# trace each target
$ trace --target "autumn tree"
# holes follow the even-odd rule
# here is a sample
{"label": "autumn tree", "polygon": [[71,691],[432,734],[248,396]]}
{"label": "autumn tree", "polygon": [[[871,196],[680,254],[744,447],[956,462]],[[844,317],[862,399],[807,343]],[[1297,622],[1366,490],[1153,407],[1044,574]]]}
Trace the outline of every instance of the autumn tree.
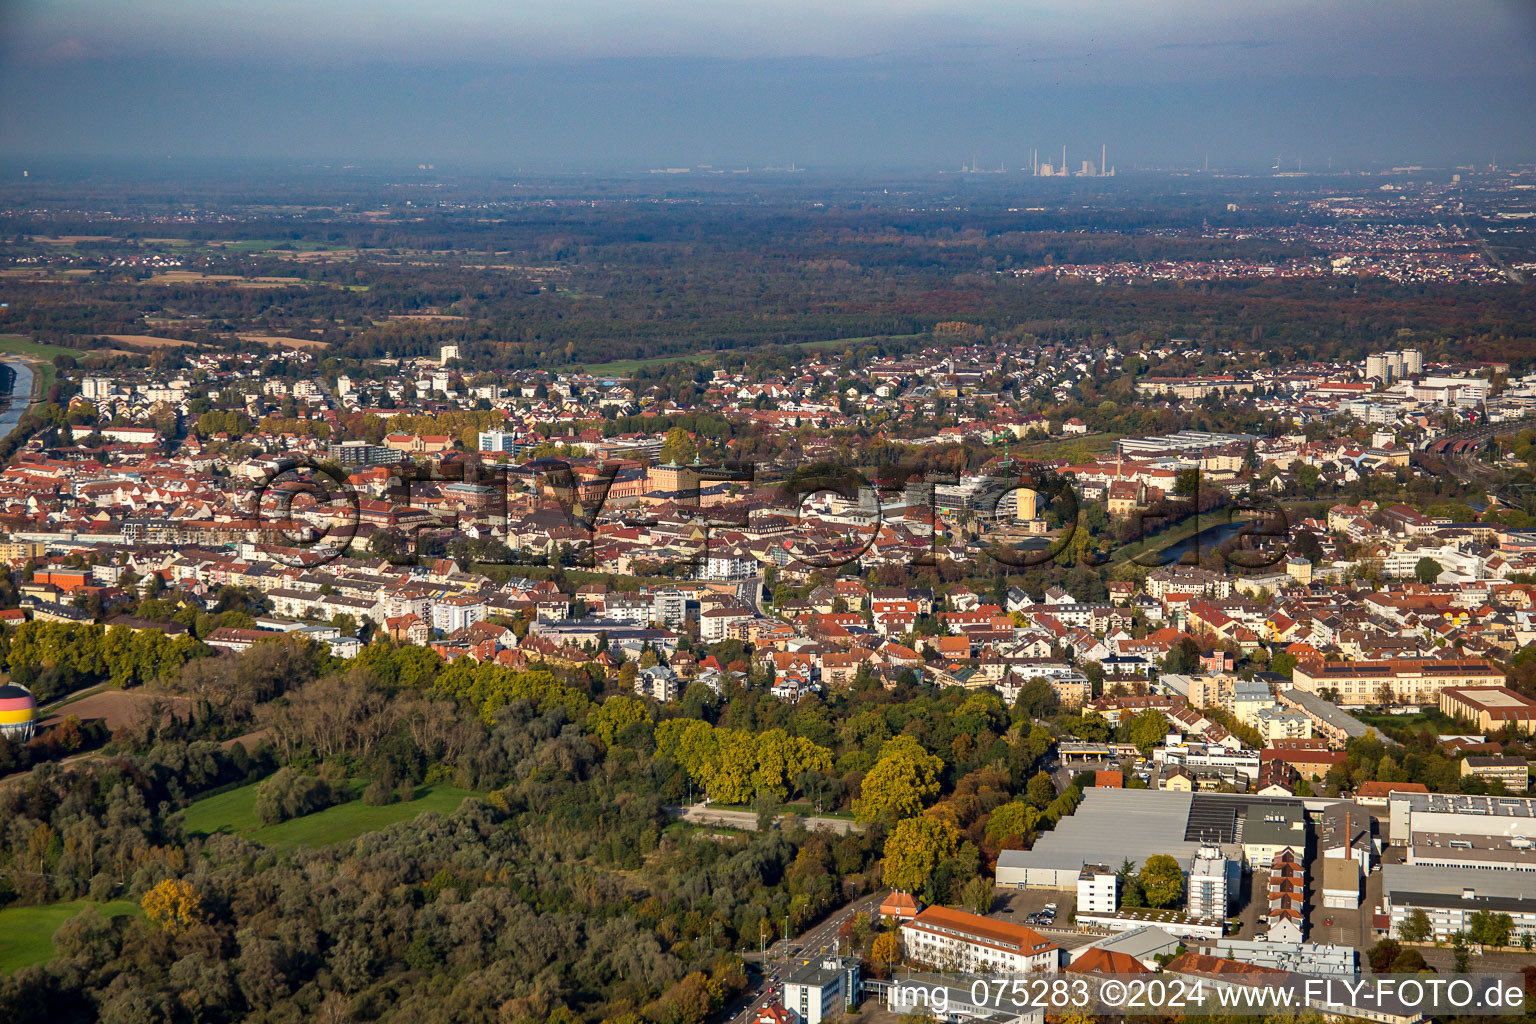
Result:
{"label": "autumn tree", "polygon": [[915,892],[923,890],[931,874],[942,859],[955,855],[959,844],[959,832],[952,823],[924,816],[908,817],[898,823],[887,840],[884,849],[884,884],[894,889]]}
{"label": "autumn tree", "polygon": [[1152,750],[1165,739],[1169,729],[1168,719],[1159,711],[1149,709],[1141,712],[1132,719],[1127,730],[1127,740],[1138,748],[1144,756],[1150,756]]}
{"label": "autumn tree", "polygon": [[874,962],[883,966],[887,972],[901,959],[899,932],[893,930],[881,933],[874,940],[871,950],[871,957]]}
{"label": "autumn tree", "polygon": [[142,899],[141,905],[146,917],[152,924],[174,933],[181,933],[202,920],[202,903],[201,898],[190,882],[174,879],[164,879],[147,892]]}
{"label": "autumn tree", "polygon": [[1029,803],[1037,808],[1042,809],[1048,806],[1057,796],[1055,785],[1047,771],[1041,771],[1031,778],[1026,789],[1026,797]]}
{"label": "autumn tree", "polygon": [[666,434],[661,450],[661,457],[664,463],[683,465],[693,462],[698,453],[698,449],[686,430],[680,427],[674,427]]}
{"label": "autumn tree", "polygon": [[1012,801],[997,808],[989,815],[985,828],[986,839],[998,848],[1026,848],[1031,845],[1037,829],[1039,814],[1038,809],[1023,801]]}
{"label": "autumn tree", "polygon": [[1514,927],[1511,915],[1504,913],[1495,913],[1491,911],[1479,911],[1472,914],[1468,920],[1469,936],[1473,942],[1489,946],[1504,946],[1509,944],[1509,939]]}
{"label": "autumn tree", "polygon": [[1158,854],[1147,858],[1139,874],[1140,885],[1149,907],[1162,908],[1174,905],[1182,898],[1184,891],[1184,875],[1178,861],[1170,855]]}
{"label": "autumn tree", "polygon": [[864,777],[860,796],[852,802],[855,816],[859,822],[872,822],[884,816],[904,818],[919,814],[927,800],[937,795],[940,789],[939,774],[944,766],[940,758],[928,753],[915,738],[908,734],[902,734],[884,742],[876,763]]}
{"label": "autumn tree", "polygon": [[995,898],[995,890],[993,882],[985,876],[978,876],[967,881],[961,890],[960,903],[968,909],[979,915],[985,915],[990,911]]}
{"label": "autumn tree", "polygon": [[637,699],[625,696],[614,696],[607,699],[589,714],[587,727],[607,746],[612,746],[619,735],[629,726],[650,720],[650,715],[644,703]]}

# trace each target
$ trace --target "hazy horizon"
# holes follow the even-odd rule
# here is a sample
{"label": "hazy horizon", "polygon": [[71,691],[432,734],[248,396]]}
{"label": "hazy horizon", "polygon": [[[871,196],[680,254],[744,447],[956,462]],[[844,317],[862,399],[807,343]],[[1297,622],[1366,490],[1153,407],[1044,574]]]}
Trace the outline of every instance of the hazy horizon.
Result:
{"label": "hazy horizon", "polygon": [[11,3],[0,17],[0,145],[7,159],[367,161],[570,171],[798,163],[826,168],[957,168],[962,162],[1019,167],[1037,147],[1042,159],[1098,160],[1102,144],[1118,169],[1176,164],[1244,169],[1300,161],[1304,170],[1398,164],[1528,163],[1536,159],[1536,121],[1528,109],[1536,84],[1536,8],[1520,3],[1282,3],[1251,12],[1200,2],[1171,15],[1134,2],[971,4],[958,11],[924,0],[879,5],[861,0],[828,10],[801,2],[698,10],[669,2],[533,2],[509,10],[480,0],[430,10],[392,0],[372,4],[343,0],[316,11],[288,0],[261,5],[58,1]]}

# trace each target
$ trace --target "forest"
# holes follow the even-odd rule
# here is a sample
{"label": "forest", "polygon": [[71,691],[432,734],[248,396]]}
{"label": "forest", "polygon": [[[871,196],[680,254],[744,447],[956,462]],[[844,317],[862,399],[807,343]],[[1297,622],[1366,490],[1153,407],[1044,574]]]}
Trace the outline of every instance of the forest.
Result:
{"label": "forest", "polygon": [[[1528,313],[1531,286],[1399,285],[1375,278],[1167,283],[1120,287],[1011,276],[1011,269],[1120,260],[1273,260],[1316,255],[1306,244],[1210,235],[1213,230],[1315,221],[1297,195],[1234,182],[1224,191],[1184,193],[1145,179],[1082,196],[1083,202],[1021,210],[1003,193],[928,184],[888,197],[839,182],[738,194],[725,189],[658,195],[622,182],[582,203],[560,182],[539,183],[543,201],[481,183],[464,183],[459,202],[406,210],[397,191],[361,188],[342,201],[318,186],[289,197],[281,214],[205,192],[204,199],[225,215],[199,223],[164,223],[158,192],[118,194],[110,220],[38,202],[0,210],[0,255],[70,266],[74,276],[0,279],[0,330],[98,354],[122,349],[108,334],[148,334],[255,351],[235,331],[313,337],[345,359],[433,355],[441,344],[459,344],[462,363],[484,371],[598,364],[616,360],[758,350],[807,342],[902,337],[960,318],[991,330],[1019,330],[1047,342],[1140,332],[1150,339],[1193,338],[1264,355],[1274,366],[1314,358],[1350,358],[1407,330],[1429,360],[1448,350],[1465,359],[1523,359],[1536,341]],[[73,233],[106,239],[76,243],[67,257],[32,238]],[[170,275],[150,258],[175,258],[181,269]],[[371,202],[378,204],[367,218],[340,211]],[[1393,223],[1412,223],[1421,217],[1406,209]],[[234,286],[260,277],[262,287]]]}

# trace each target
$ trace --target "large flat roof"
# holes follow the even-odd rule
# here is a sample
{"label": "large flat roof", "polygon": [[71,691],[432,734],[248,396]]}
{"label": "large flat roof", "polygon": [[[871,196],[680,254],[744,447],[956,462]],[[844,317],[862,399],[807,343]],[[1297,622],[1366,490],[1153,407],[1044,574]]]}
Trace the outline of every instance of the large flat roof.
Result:
{"label": "large flat roof", "polygon": [[1441,693],[1470,706],[1490,710],[1516,711],[1536,715],[1536,701],[1531,700],[1504,686],[1487,686],[1485,687],[1464,687],[1444,688]]}
{"label": "large flat roof", "polygon": [[1536,895],[1532,872],[1397,864],[1384,864],[1381,869],[1383,895],[1395,905],[1416,906],[1464,906],[1469,909],[1536,912]]}
{"label": "large flat roof", "polygon": [[1130,790],[1093,787],[1086,791],[1082,802],[1072,815],[1062,818],[1054,829],[1041,835],[1033,849],[1026,851],[1009,850],[1000,852],[998,866],[1070,869],[1075,875],[1083,863],[1106,863],[1114,870],[1126,858],[1139,865],[1152,855],[1169,854],[1185,864],[1202,844],[1184,839],[1194,794],[1153,790]]}
{"label": "large flat roof", "polygon": [[1476,816],[1521,817],[1536,817],[1536,798],[1515,796],[1494,796],[1438,793],[1394,792],[1388,799],[1393,804],[1407,804],[1410,810],[1455,813]]}

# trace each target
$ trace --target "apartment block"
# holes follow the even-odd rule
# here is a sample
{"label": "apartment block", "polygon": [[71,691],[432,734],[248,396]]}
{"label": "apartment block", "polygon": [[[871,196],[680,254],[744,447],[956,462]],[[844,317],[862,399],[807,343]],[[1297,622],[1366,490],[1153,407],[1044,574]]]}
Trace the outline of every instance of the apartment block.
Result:
{"label": "apartment block", "polygon": [[1030,973],[1055,973],[1062,965],[1063,949],[1029,928],[942,907],[929,907],[901,926],[902,941],[907,959],[933,967],[971,972]]}

